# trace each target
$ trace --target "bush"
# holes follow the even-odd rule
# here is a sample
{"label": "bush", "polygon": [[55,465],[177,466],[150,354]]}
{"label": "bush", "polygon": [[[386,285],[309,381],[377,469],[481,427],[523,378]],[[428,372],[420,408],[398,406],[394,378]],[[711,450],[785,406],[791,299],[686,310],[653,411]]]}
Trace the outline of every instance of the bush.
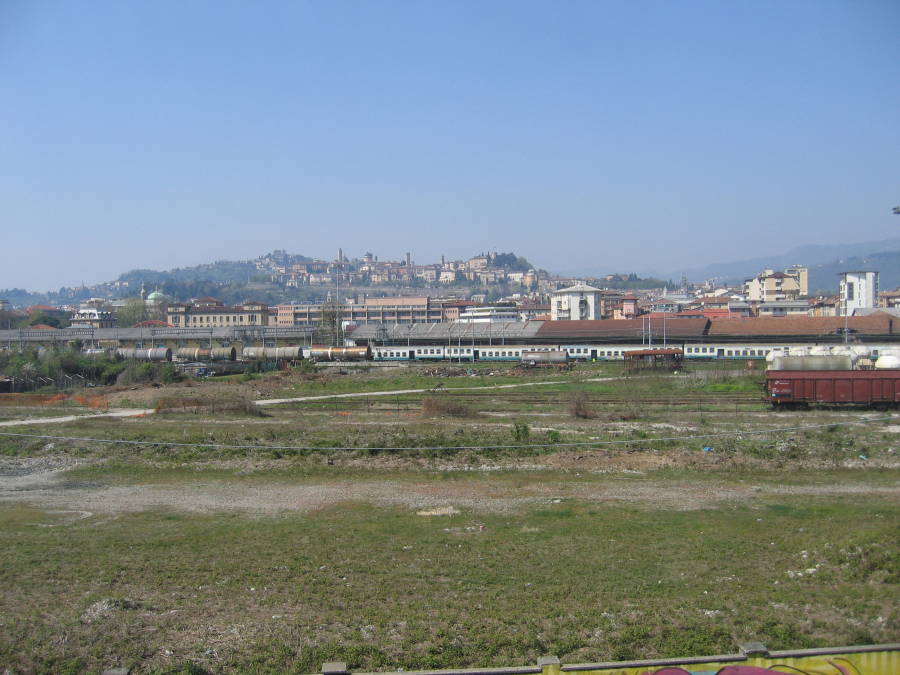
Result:
{"label": "bush", "polygon": [[521,443],[528,442],[530,435],[530,429],[527,423],[523,422],[515,422],[513,426],[513,436],[515,441]]}
{"label": "bush", "polygon": [[431,396],[424,398],[422,402],[422,412],[424,416],[432,416],[471,417],[476,413],[466,406],[448,399]]}
{"label": "bush", "polygon": [[168,363],[159,368],[159,377],[160,381],[167,384],[179,382],[183,380],[183,376],[178,370],[175,365]]}
{"label": "bush", "polygon": [[595,416],[593,412],[588,405],[588,397],[586,393],[582,391],[578,391],[573,394],[570,401],[570,411],[573,417],[580,419],[593,419]]}
{"label": "bush", "polygon": [[154,364],[147,362],[142,363],[134,362],[128,364],[122,372],[118,376],[116,382],[119,385],[125,385],[148,382],[154,380]]}

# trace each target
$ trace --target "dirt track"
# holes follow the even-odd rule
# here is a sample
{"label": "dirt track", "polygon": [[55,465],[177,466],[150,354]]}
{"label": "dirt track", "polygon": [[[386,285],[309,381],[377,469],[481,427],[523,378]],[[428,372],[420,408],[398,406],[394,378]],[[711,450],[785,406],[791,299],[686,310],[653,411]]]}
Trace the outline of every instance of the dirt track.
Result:
{"label": "dirt track", "polygon": [[619,502],[664,509],[690,510],[781,495],[806,495],[815,496],[863,494],[900,498],[900,486],[890,486],[835,482],[801,486],[779,485],[701,478],[691,482],[648,478],[619,470],[601,477],[595,472],[576,473],[564,480],[495,481],[487,471],[449,482],[408,479],[363,479],[347,480],[339,477],[291,482],[283,479],[253,480],[237,476],[232,480],[188,480],[164,484],[115,485],[67,480],[64,474],[79,462],[64,458],[30,458],[0,461],[0,502],[26,502],[41,508],[105,514],[161,509],[200,513],[236,511],[254,514],[305,513],[347,502],[364,502],[379,506],[415,509],[451,507],[478,512],[512,512],[524,507],[570,499],[592,502]]}

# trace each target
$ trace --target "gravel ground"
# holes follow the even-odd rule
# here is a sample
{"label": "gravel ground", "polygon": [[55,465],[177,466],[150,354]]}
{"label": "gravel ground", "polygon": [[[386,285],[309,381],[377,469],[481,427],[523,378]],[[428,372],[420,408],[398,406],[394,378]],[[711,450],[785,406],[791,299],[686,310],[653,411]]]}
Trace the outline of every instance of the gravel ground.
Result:
{"label": "gravel ground", "polygon": [[696,481],[648,478],[634,475],[638,470],[585,471],[592,474],[609,473],[608,477],[587,479],[576,473],[565,480],[512,482],[491,480],[490,475],[473,475],[468,479],[445,482],[409,479],[320,479],[315,481],[291,482],[275,479],[260,483],[239,479],[179,481],[171,484],[109,485],[104,483],[66,480],[65,472],[80,463],[67,457],[7,459],[0,462],[0,502],[25,502],[40,508],[112,514],[157,509],[172,509],[184,512],[205,513],[232,511],[261,514],[306,513],[345,502],[364,502],[379,506],[405,508],[415,510],[452,507],[473,511],[503,513],[538,504],[570,499],[591,502],[620,502],[656,508],[692,510],[728,503],[750,501],[772,495],[807,495],[811,496],[876,494],[900,498],[900,486],[834,482],[795,486],[742,481],[724,482],[719,479],[698,477]]}

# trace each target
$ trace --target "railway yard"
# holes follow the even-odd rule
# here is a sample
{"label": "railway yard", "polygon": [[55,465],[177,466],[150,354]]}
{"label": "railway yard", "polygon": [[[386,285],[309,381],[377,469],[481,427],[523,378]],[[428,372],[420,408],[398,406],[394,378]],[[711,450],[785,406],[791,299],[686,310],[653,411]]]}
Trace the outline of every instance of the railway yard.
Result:
{"label": "railway yard", "polygon": [[758,640],[775,649],[894,642],[900,637],[900,461],[900,413],[845,405],[773,411],[765,398],[764,370],[736,361],[694,363],[676,373],[625,374],[622,362],[579,363],[573,370],[522,369],[506,363],[315,366],[174,383],[97,387],[87,398],[3,394],[0,409],[0,517],[7,545],[1,548],[0,664],[17,672],[82,672],[122,666],[135,672],[316,672],[324,661],[345,661],[353,670],[528,665],[545,653],[573,662],[728,653],[740,642]]}

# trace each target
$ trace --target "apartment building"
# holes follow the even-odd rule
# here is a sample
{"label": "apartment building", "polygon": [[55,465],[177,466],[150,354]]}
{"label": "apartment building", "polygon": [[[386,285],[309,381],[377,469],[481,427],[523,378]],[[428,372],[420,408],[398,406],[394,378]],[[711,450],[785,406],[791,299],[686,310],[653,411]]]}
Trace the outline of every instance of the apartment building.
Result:
{"label": "apartment building", "polygon": [[783,272],[778,272],[772,269],[766,269],[755,277],[744,281],[744,295],[749,302],[773,302],[795,300],[802,296],[808,296],[808,268],[801,266],[787,267]]}
{"label": "apartment building", "polygon": [[554,291],[551,298],[551,321],[572,320],[597,320],[601,318],[601,304],[602,290],[585,284],[576,284],[572,286]]}
{"label": "apartment building", "polygon": [[875,271],[849,271],[842,273],[839,285],[840,311],[840,316],[851,316],[856,309],[867,309],[876,307],[879,294],[879,273]]}

